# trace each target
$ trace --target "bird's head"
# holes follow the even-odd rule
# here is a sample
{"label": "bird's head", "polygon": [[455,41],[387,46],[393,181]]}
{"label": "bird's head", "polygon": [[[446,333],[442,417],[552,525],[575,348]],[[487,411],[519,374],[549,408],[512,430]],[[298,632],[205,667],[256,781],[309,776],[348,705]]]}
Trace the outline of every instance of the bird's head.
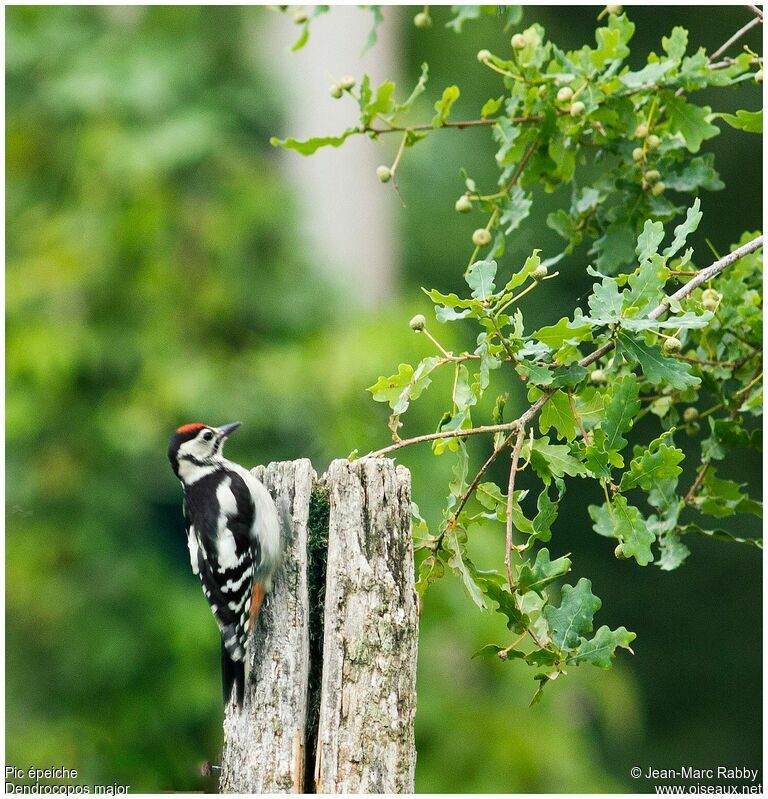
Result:
{"label": "bird's head", "polygon": [[186,424],[178,428],[171,437],[168,449],[168,458],[175,473],[184,483],[190,483],[223,461],[222,449],[225,441],[230,434],[240,426],[240,421],[216,427],[210,426],[199,423]]}

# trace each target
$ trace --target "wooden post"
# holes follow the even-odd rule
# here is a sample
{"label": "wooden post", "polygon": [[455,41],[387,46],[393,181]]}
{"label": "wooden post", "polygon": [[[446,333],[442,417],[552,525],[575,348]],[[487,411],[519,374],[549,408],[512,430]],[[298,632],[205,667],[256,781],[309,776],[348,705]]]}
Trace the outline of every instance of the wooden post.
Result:
{"label": "wooden post", "polygon": [[[254,471],[279,502],[289,499],[294,528],[286,538],[286,556],[250,645],[249,675],[243,712],[228,709],[224,723],[225,740],[220,785],[221,792],[261,793],[282,792],[357,793],[414,792],[415,747],[413,730],[418,622],[411,535],[410,472],[386,459],[334,462],[319,482],[308,461],[276,464]],[[314,584],[323,576],[316,563],[318,541],[325,541],[325,530],[313,530],[312,553],[308,553],[309,521],[313,497],[323,496],[325,514],[315,514],[315,525],[327,523],[324,614],[318,612],[323,589]]]}
{"label": "wooden post", "polygon": [[251,641],[243,712],[237,712],[230,706],[224,719],[224,746],[220,787],[221,792],[248,793],[301,792],[304,788],[304,754],[306,730],[309,656],[307,581],[307,528],[310,500],[315,474],[308,459],[293,462],[275,463],[252,470],[275,497],[279,509],[286,503],[293,521],[292,530],[283,529],[284,561],[275,578],[273,589],[266,599]]}
{"label": "wooden post", "polygon": [[334,460],[325,478],[330,491],[330,512],[325,611],[322,687],[315,777],[317,793],[412,793],[414,789],[415,750],[413,726],[416,702],[415,686],[418,626],[411,533],[410,475],[404,467],[395,468],[394,461],[369,459],[353,462]]}

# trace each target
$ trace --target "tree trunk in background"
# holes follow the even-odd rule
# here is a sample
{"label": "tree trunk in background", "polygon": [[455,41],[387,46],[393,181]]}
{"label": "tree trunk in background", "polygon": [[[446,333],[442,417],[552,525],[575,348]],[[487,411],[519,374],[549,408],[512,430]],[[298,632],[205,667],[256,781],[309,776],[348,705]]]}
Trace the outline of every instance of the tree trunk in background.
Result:
{"label": "tree trunk in background", "polygon": [[[281,152],[282,163],[296,189],[301,221],[301,231],[313,259],[313,266],[325,273],[344,291],[344,297],[352,307],[373,307],[390,298],[394,292],[399,254],[394,215],[400,203],[392,186],[382,186],[375,175],[377,165],[391,163],[400,140],[395,136],[377,143],[358,136],[348,139],[342,148],[324,147],[308,158],[293,152]],[[382,10],[388,23],[379,27],[377,44],[362,53],[374,20],[371,11],[355,7],[333,6],[329,13],[312,18],[309,42],[296,53],[289,52],[301,29],[291,22],[290,15],[275,15],[270,24],[268,63],[276,83],[286,91],[284,127],[272,133],[300,139],[337,134],[358,122],[359,108],[349,97],[334,101],[327,92],[332,82],[350,73],[359,81],[366,71],[374,86],[386,80],[397,79],[397,8],[386,7]]]}
{"label": "tree trunk in background", "polygon": [[[283,531],[286,555],[251,641],[244,711],[227,710],[224,723],[224,747],[220,785],[221,792],[262,793],[285,792],[362,793],[413,792],[415,763],[414,722],[418,622],[411,534],[410,473],[389,459],[333,462],[319,482],[308,460],[268,465],[254,470],[281,506],[289,508],[293,518],[292,531]],[[324,543],[327,524],[327,552],[317,544]],[[319,496],[325,510],[317,513]],[[318,611],[324,594],[324,614]]]}
{"label": "tree trunk in background", "polygon": [[404,467],[395,468],[392,461],[366,460],[351,463],[339,460],[332,462],[325,478],[330,490],[330,513],[325,610],[322,689],[315,777],[317,793],[410,793],[414,791],[415,750],[413,726],[416,702],[415,686],[418,622],[411,537],[410,475]]}
{"label": "tree trunk in background", "polygon": [[287,507],[293,521],[292,530],[282,529],[284,561],[275,577],[273,589],[266,600],[250,642],[244,708],[240,714],[229,706],[224,721],[224,746],[220,787],[223,792],[250,793],[301,792],[303,788],[309,654],[307,574],[307,527],[312,487],[316,476],[308,459],[255,468],[253,472],[265,485],[276,500],[279,509]]}

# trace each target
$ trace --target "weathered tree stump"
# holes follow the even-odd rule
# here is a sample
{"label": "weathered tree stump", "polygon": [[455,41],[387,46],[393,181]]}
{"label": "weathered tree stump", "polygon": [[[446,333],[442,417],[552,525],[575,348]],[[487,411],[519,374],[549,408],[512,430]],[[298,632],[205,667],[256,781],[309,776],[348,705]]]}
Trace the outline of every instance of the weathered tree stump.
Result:
{"label": "weathered tree stump", "polygon": [[319,481],[307,460],[271,465],[254,470],[279,503],[288,501],[293,530],[285,532],[286,556],[252,638],[244,709],[239,713],[230,705],[224,721],[225,740],[220,785],[222,792],[284,792],[353,793],[414,792],[415,747],[413,731],[418,622],[411,535],[410,474],[387,459],[354,461],[334,461]]}
{"label": "weathered tree stump", "polygon": [[324,627],[323,670],[315,779],[317,793],[398,793],[414,791],[415,751],[413,725],[416,704],[415,673],[418,628],[411,535],[410,475],[406,469],[387,461],[369,459],[355,462],[333,461],[325,478],[330,491],[330,511]]}
{"label": "weathered tree stump", "polygon": [[230,703],[224,719],[224,745],[220,786],[222,792],[251,793],[302,792],[304,788],[304,754],[306,739],[307,702],[307,683],[309,667],[309,625],[307,588],[307,527],[311,494],[316,476],[308,459],[255,468],[253,472],[265,485],[276,500],[280,509],[288,507],[293,521],[292,530],[283,529],[284,560],[275,577],[273,589],[266,599],[250,642],[244,708],[238,713]]}

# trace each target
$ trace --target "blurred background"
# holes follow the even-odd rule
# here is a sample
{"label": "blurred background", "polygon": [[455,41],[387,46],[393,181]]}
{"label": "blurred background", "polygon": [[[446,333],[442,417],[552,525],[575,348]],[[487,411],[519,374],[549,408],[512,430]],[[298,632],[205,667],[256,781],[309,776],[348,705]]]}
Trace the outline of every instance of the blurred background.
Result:
{"label": "blurred background", "polygon": [[[386,411],[363,390],[380,376],[429,354],[428,341],[407,329],[410,316],[432,311],[419,286],[458,290],[477,217],[458,217],[452,203],[463,191],[460,166],[489,188],[496,177],[489,131],[440,131],[405,154],[398,175],[402,197],[376,180],[375,165],[392,161],[394,142],[356,141],[309,159],[269,147],[270,135],[332,135],[354,120],[352,102],[331,100],[327,85],[345,74],[397,79],[401,98],[414,86],[422,60],[430,63],[430,83],[416,110],[427,120],[444,85],[461,85],[455,118],[473,118],[500,83],[474,59],[481,46],[505,53],[510,35],[491,15],[467,24],[461,36],[445,28],[449,9],[433,7],[433,29],[419,32],[411,22],[416,9],[386,7],[377,45],[362,53],[373,20],[369,9],[337,8],[315,20],[305,49],[289,52],[301,30],[288,17],[261,7],[11,7],[6,10],[7,322],[6,754],[9,765],[78,768],[84,782],[128,783],[133,791],[210,790],[216,783],[199,777],[199,763],[219,756],[221,714],[217,631],[188,562],[178,485],[166,462],[167,438],[180,423],[244,421],[227,454],[246,465],[309,456],[319,472],[334,458],[387,444]],[[553,554],[574,553],[574,578],[589,576],[604,605],[597,622],[636,630],[635,657],[621,654],[613,671],[576,668],[534,708],[527,707],[536,685],[517,664],[470,659],[474,650],[506,635],[500,620],[477,609],[450,575],[429,591],[422,616],[417,725],[418,791],[627,791],[647,787],[628,778],[630,766],[761,767],[761,559],[758,551],[709,540],[689,541],[694,553],[677,573],[614,560],[611,543],[592,534],[585,508],[594,488],[574,483],[554,531]],[[762,223],[759,138],[729,129],[708,143],[727,189],[701,197],[705,216],[696,241],[699,266],[710,262],[705,237],[720,251]],[[691,47],[716,48],[751,17],[745,7],[633,7],[635,66],[679,23],[689,29]],[[568,313],[590,285],[585,248],[560,264],[561,277],[530,297],[525,318],[545,325]],[[593,42],[598,7],[526,7],[522,26],[539,21],[563,50]],[[414,497],[429,521],[437,519],[451,464],[423,449],[403,450],[400,460],[413,470]],[[541,196],[501,263],[507,272],[536,246],[549,258],[561,245],[543,219],[563,198]],[[434,430],[447,387],[439,381],[410,410],[405,432]],[[759,88],[750,83],[699,98],[720,111],[760,107]],[[751,495],[760,498],[761,462],[750,454],[727,464],[731,478],[750,482]],[[475,559],[483,567],[501,566],[501,537],[472,542]],[[755,535],[760,527],[739,515],[730,528]],[[638,439],[655,435],[653,417],[645,418]],[[436,327],[446,346],[468,345]],[[473,456],[483,458],[483,444],[473,441]]]}

